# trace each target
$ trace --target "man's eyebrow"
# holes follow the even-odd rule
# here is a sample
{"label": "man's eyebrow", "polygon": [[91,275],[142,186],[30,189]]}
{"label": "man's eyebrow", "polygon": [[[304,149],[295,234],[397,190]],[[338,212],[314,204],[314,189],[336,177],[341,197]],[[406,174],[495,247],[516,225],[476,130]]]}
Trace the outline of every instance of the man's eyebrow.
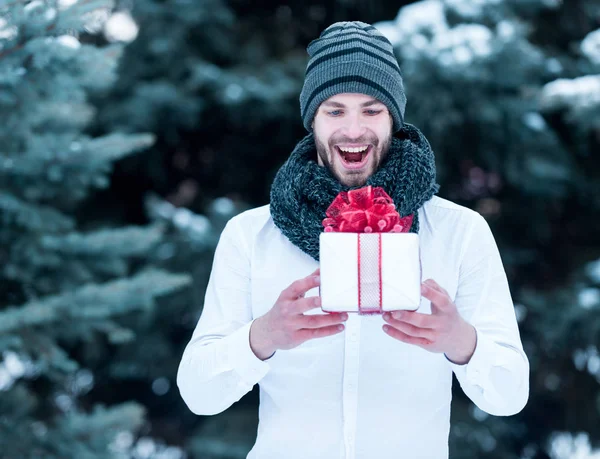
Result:
{"label": "man's eyebrow", "polygon": [[343,104],[338,102],[332,101],[326,101],[321,105],[324,105],[339,108],[343,108],[346,106]]}
{"label": "man's eyebrow", "polygon": [[376,99],[372,99],[372,100],[365,102],[361,104],[362,107],[366,107],[379,104],[383,105],[384,104],[380,101]]}
{"label": "man's eyebrow", "polygon": [[[345,105],[339,102],[333,101],[326,101],[321,105],[328,106],[339,108],[345,108]],[[374,105],[379,104],[383,105],[384,104],[380,101],[376,99],[373,99],[368,101],[361,104],[361,107],[366,107]]]}

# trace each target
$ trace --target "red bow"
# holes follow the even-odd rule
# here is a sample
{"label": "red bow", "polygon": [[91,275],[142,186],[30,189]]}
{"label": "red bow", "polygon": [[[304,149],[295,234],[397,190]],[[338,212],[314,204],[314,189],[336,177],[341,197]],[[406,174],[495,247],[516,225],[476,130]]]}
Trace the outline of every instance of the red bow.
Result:
{"label": "red bow", "polygon": [[326,232],[374,233],[393,232],[408,232],[412,226],[413,214],[401,218],[390,196],[380,187],[368,186],[346,192],[340,192],[333,201],[326,212],[327,217],[322,222]]}

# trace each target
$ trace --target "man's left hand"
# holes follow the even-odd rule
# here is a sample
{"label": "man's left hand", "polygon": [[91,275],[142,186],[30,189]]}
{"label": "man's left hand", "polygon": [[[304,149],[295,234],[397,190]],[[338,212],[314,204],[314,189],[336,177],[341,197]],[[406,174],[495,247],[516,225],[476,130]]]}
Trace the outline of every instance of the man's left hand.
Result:
{"label": "man's left hand", "polygon": [[476,346],[476,332],[474,327],[462,318],[447,292],[432,279],[427,279],[421,286],[421,295],[431,301],[431,314],[424,314],[411,311],[397,311],[384,313],[383,317],[387,324],[383,326],[384,331],[392,337],[406,343],[417,345],[431,352],[443,352],[450,361],[457,364],[465,364],[469,362]]}

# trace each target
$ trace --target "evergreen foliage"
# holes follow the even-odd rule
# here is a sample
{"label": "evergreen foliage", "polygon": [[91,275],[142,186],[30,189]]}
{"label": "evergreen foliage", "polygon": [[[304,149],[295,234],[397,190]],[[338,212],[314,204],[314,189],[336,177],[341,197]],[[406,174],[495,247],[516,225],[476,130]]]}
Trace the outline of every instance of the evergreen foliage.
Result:
{"label": "evergreen foliage", "polygon": [[136,437],[144,423],[145,407],[135,402],[90,405],[84,398],[94,385],[94,355],[105,349],[135,339],[135,333],[123,319],[152,314],[157,298],[180,289],[191,282],[188,274],[171,274],[146,262],[163,235],[160,225],[117,227],[110,219],[80,220],[77,216],[87,197],[108,184],[114,162],[150,146],[154,140],[153,134],[111,132],[94,138],[85,132],[96,114],[88,99],[105,93],[114,82],[122,45],[98,47],[85,37],[92,14],[114,8],[110,1],[94,0],[69,4],[54,2],[2,2],[0,33],[0,210],[2,217],[1,238],[0,297],[0,456],[10,458],[42,457],[46,458],[131,457],[114,441],[124,432]]}

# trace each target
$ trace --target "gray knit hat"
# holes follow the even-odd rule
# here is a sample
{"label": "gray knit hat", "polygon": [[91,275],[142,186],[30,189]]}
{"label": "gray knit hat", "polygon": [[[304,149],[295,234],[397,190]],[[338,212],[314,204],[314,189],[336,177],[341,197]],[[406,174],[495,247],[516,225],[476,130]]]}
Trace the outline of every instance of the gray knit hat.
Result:
{"label": "gray knit hat", "polygon": [[391,44],[375,27],[365,23],[356,21],[334,23],[322,32],[319,38],[312,41],[307,48],[310,59],[307,65],[304,84],[300,96],[301,114],[306,130],[312,131],[311,125],[316,112],[321,103],[334,95],[342,93],[362,93],[376,98],[387,106],[393,119],[393,132],[399,131],[403,124],[406,100],[400,69]]}

